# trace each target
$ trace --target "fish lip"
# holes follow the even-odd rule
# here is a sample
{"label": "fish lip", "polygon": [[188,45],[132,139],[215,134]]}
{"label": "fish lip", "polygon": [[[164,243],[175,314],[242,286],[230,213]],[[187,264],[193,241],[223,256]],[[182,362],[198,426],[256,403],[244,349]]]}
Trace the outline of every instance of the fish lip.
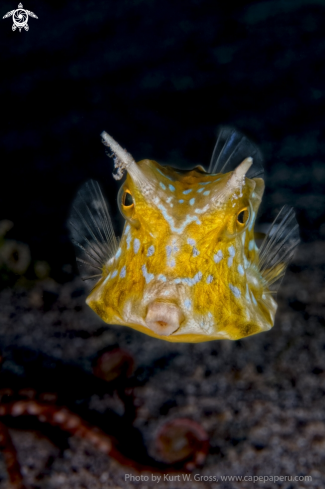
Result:
{"label": "fish lip", "polygon": [[167,301],[156,299],[150,303],[147,308],[147,312],[145,322],[146,327],[153,331],[155,333],[161,336],[169,336],[177,331],[185,318],[182,309],[178,305],[171,301]]}

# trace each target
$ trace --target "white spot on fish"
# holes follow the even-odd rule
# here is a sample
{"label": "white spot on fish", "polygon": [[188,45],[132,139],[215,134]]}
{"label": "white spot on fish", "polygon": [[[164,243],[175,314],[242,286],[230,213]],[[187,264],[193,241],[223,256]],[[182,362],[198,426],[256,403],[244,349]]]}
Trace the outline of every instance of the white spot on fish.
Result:
{"label": "white spot on fish", "polygon": [[203,186],[201,189],[200,187],[197,191],[197,193],[201,193],[204,189]]}
{"label": "white spot on fish", "polygon": [[169,188],[173,193],[175,191],[175,187],[173,185],[169,184]]}
{"label": "white spot on fish", "polygon": [[206,191],[202,194],[205,195],[206,195],[206,196],[210,194],[210,191]]}
{"label": "white spot on fish", "polygon": [[172,252],[172,247],[169,245],[167,245],[166,248],[167,258],[169,258]]}
{"label": "white spot on fish", "polygon": [[227,264],[228,264],[228,267],[231,267],[233,263],[233,259],[235,255],[235,250],[233,246],[231,246],[228,248],[229,254],[231,256],[229,256]]}
{"label": "white spot on fish", "polygon": [[204,208],[198,209],[195,210],[196,213],[201,214],[205,212],[209,209],[209,204],[207,204]]}
{"label": "white spot on fish", "polygon": [[113,278],[117,275],[118,271],[119,270],[114,270],[111,277]]}
{"label": "white spot on fish", "polygon": [[190,238],[187,239],[187,244],[194,246],[196,243],[196,241],[194,239]]}
{"label": "white spot on fish", "polygon": [[125,229],[125,234],[128,234],[130,230],[130,225],[128,224]]}
{"label": "white spot on fish", "polygon": [[248,284],[246,284],[246,292],[245,296],[248,303],[250,304],[251,302],[250,292],[249,289]]}
{"label": "white spot on fish", "polygon": [[251,221],[249,225],[249,231],[251,231],[255,220],[255,213],[254,211],[252,212]]}
{"label": "white spot on fish", "polygon": [[199,255],[200,253],[196,247],[194,245],[193,247],[193,251],[192,256],[195,257]]}
{"label": "white spot on fish", "polygon": [[149,257],[153,255],[155,251],[155,249],[154,245],[151,245],[148,249],[147,253],[147,257]]}
{"label": "white spot on fish", "polygon": [[174,283],[178,284],[180,283],[184,283],[182,284],[192,286],[199,282],[202,278],[202,274],[200,271],[192,278],[184,278],[182,279],[178,278],[174,280]]}
{"label": "white spot on fish", "polygon": [[187,309],[190,309],[192,305],[192,304],[191,300],[187,298],[186,300],[185,298],[184,305]]}
{"label": "white spot on fish", "polygon": [[120,277],[123,278],[126,276],[126,266],[122,266],[124,267],[122,268],[120,273]]}
{"label": "white spot on fish", "polygon": [[180,198],[179,203],[184,203],[184,201],[185,200],[181,199]]}
{"label": "white spot on fish", "polygon": [[206,278],[206,283],[210,284],[211,282],[212,284],[213,279],[213,275],[208,275],[207,280]]}
{"label": "white spot on fish", "polygon": [[111,274],[110,272],[106,278],[105,277],[104,284],[110,279],[111,275]]}
{"label": "white spot on fish", "polygon": [[132,243],[132,237],[130,233],[127,237],[126,241],[127,243],[127,249],[131,248],[130,247],[131,241]]}
{"label": "white spot on fish", "polygon": [[236,287],[231,284],[229,284],[229,287],[235,297],[238,298],[241,296],[241,291]]}
{"label": "white spot on fish", "polygon": [[177,228],[174,223],[174,221],[172,217],[168,214],[166,209],[162,204],[158,204],[159,200],[154,200],[155,204],[157,201],[157,207],[161,210],[164,217],[169,224],[172,231],[177,233],[180,234],[184,231],[185,227],[191,222],[196,221],[197,225],[201,225],[201,221],[199,220],[197,216],[186,216],[186,218],[183,222],[181,226]]}
{"label": "white spot on fish", "polygon": [[254,305],[257,305],[257,302],[254,296],[253,292],[251,292],[252,301]]}
{"label": "white spot on fish", "polygon": [[116,251],[115,259],[118,259],[121,254],[121,248],[118,248],[117,253]]}
{"label": "white spot on fish", "polygon": [[177,244],[177,240],[175,237],[172,242],[173,247],[173,251],[179,251],[179,248],[175,245]]}
{"label": "white spot on fish", "polygon": [[168,266],[173,267],[175,266],[175,260],[173,257],[167,264]]}
{"label": "white spot on fish", "polygon": [[202,278],[202,273],[199,271],[192,279],[188,278],[184,278],[181,282],[191,286],[194,285],[199,282]]}
{"label": "white spot on fish", "polygon": [[134,239],[133,250],[134,248],[134,253],[137,254],[140,248],[140,243],[139,239],[135,238],[137,239]]}
{"label": "white spot on fish", "polygon": [[143,275],[146,281],[146,283],[148,283],[152,281],[154,277],[154,274],[150,273],[147,272],[146,266],[145,264],[141,267]]}
{"label": "white spot on fish", "polygon": [[239,264],[237,268],[238,271],[240,275],[244,275],[244,270],[241,264]]}
{"label": "white spot on fish", "polygon": [[250,263],[245,255],[246,254],[243,254],[244,264],[245,269],[247,269],[250,265]]}
{"label": "white spot on fish", "polygon": [[190,205],[193,205],[195,202],[195,198],[192,198],[189,202]]}
{"label": "white spot on fish", "polygon": [[183,190],[183,194],[187,195],[188,194],[193,191],[191,190],[193,189],[188,189],[184,191]]}
{"label": "white spot on fish", "polygon": [[161,182],[159,184],[162,189],[165,190],[166,190],[166,186]]}
{"label": "white spot on fish", "polygon": [[246,237],[246,233],[245,230],[242,234],[242,238],[241,236],[242,242],[243,247],[245,244]]}
{"label": "white spot on fish", "polygon": [[158,277],[158,281],[159,280],[163,282],[166,282],[167,279],[166,278],[163,274],[159,274],[161,275],[158,275],[157,279]]}
{"label": "white spot on fish", "polygon": [[251,252],[253,250],[255,246],[255,242],[254,240],[250,240],[248,248]]}
{"label": "white spot on fish", "polygon": [[220,250],[215,254],[213,260],[214,258],[215,263],[219,263],[223,258],[223,254],[221,250]]}

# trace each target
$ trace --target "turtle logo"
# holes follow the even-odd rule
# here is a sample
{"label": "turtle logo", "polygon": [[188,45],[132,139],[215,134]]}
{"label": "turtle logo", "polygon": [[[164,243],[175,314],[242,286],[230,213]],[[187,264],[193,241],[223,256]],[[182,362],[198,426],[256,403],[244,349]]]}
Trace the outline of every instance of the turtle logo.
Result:
{"label": "turtle logo", "polygon": [[19,2],[18,9],[10,11],[3,16],[3,19],[7,18],[11,16],[12,16],[13,21],[12,30],[14,31],[18,28],[20,33],[22,28],[23,28],[27,31],[29,30],[28,21],[28,17],[30,16],[37,19],[39,18],[32,12],[28,10],[23,9],[23,5]]}

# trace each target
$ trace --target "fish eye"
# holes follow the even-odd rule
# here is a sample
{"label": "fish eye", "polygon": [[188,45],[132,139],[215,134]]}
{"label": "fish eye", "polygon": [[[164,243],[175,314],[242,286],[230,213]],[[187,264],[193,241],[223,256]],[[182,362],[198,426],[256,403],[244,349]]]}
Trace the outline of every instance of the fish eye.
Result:
{"label": "fish eye", "polygon": [[240,210],[237,215],[237,223],[241,225],[245,225],[247,222],[249,218],[249,212],[248,208],[243,208],[245,209]]}
{"label": "fish eye", "polygon": [[123,217],[128,220],[128,222],[137,228],[139,227],[139,221],[135,217],[135,203],[131,193],[125,186],[122,186],[118,193],[117,200],[119,209]]}
{"label": "fish eye", "polygon": [[127,208],[131,208],[134,204],[134,202],[131,193],[127,190],[125,191],[124,191],[122,199],[122,205]]}

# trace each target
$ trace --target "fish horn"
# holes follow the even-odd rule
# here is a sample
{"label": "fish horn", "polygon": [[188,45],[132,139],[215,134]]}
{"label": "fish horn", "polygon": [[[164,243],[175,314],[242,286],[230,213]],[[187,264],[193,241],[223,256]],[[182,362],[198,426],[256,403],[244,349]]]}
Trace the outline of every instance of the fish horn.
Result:
{"label": "fish horn", "polygon": [[131,155],[124,149],[107,133],[104,130],[101,134],[103,144],[111,149],[114,156],[114,167],[117,169],[117,173],[112,175],[116,180],[120,180],[124,174],[124,170],[126,170],[134,181],[138,184],[143,192],[148,192],[152,190],[152,186]]}
{"label": "fish horn", "polygon": [[227,186],[231,188],[232,189],[241,188],[244,183],[245,176],[247,172],[253,163],[253,159],[251,157],[247,157],[246,159],[242,161],[239,165],[233,172],[230,178],[227,183]]}
{"label": "fish horn", "polygon": [[115,168],[117,168],[117,174],[113,174],[113,176],[116,180],[120,180],[123,176],[124,170],[128,171],[130,167],[136,165],[136,163],[132,156],[124,149],[107,133],[104,130],[101,134],[103,144],[110,148],[115,157]]}

